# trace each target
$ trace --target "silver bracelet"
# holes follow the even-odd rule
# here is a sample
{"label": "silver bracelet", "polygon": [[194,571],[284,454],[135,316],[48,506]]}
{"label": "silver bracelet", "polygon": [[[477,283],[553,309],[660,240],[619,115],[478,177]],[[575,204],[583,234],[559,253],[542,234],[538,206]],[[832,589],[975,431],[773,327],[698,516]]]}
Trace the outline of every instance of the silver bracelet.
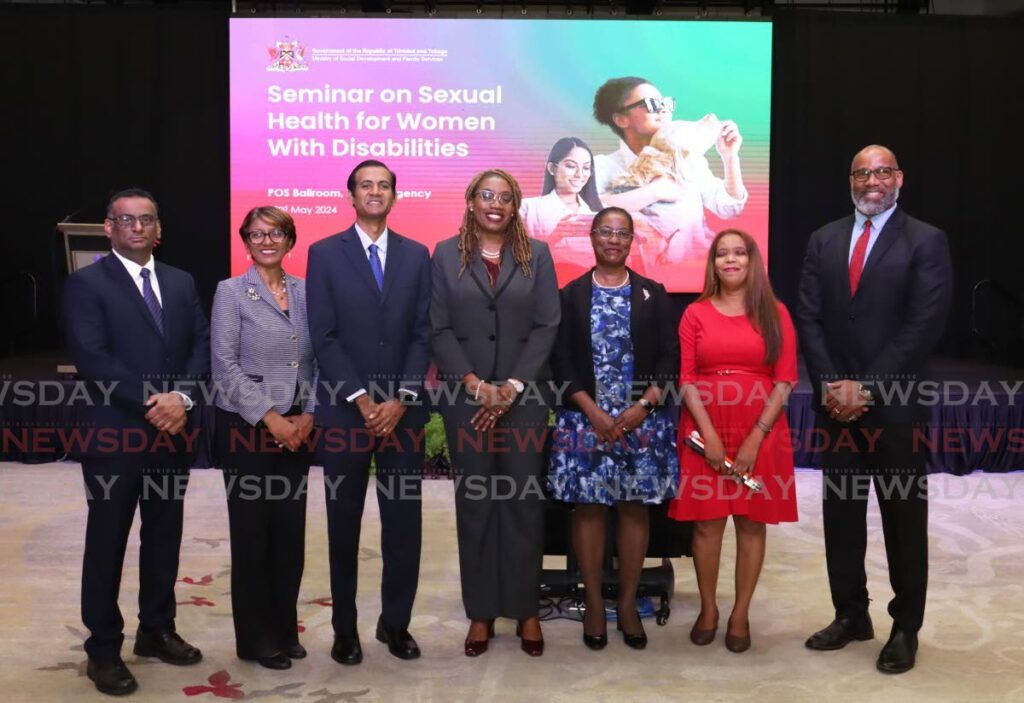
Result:
{"label": "silver bracelet", "polygon": [[477,401],[479,400],[479,395],[482,385],[486,382],[481,380],[478,384],[475,391],[474,396],[474,400]]}

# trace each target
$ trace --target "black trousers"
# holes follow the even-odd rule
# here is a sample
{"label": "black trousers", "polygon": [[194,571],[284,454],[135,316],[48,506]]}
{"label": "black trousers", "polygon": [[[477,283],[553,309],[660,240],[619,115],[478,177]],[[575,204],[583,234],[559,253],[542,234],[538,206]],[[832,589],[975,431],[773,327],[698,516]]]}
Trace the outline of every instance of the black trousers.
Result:
{"label": "black trousers", "polygon": [[422,503],[421,482],[425,441],[422,423],[409,423],[405,415],[389,437],[376,438],[362,425],[351,429],[333,428],[329,430],[338,441],[324,441],[323,455],[333,609],[332,624],[336,635],[351,636],[357,632],[357,614],[356,602],[361,525],[372,460],[376,470],[376,491],[381,523],[381,551],[383,563],[381,590],[381,617],[387,625],[401,630],[408,627],[418,586],[422,533]]}
{"label": "black trousers", "polygon": [[304,566],[307,483],[311,454],[306,448],[293,452],[277,448],[271,434],[261,425],[253,428],[237,414],[217,409],[216,442],[223,469],[229,516],[232,567],[231,574],[232,608],[237,654],[240,658],[251,659],[270,656],[298,643],[297,602]]}
{"label": "black trousers", "polygon": [[85,458],[82,463],[88,506],[81,588],[82,619],[91,634],[84,643],[88,657],[103,661],[119,656],[123,640],[124,621],[117,602],[127,541],[137,505],[141,515],[139,573],[139,628],[147,632],[174,631],[176,610],[174,587],[177,578],[182,531],[183,503],[189,477],[187,460],[158,461],[146,455]]}
{"label": "black trousers", "polygon": [[830,446],[840,444],[840,450],[827,452],[823,462],[823,515],[827,565],[831,594],[837,617],[849,617],[868,612],[869,601],[865,563],[867,540],[866,514],[870,486],[874,485],[880,511],[891,585],[894,594],[887,611],[899,627],[915,634],[923,623],[928,577],[928,507],[925,445],[915,439],[915,424],[893,423],[879,426],[857,423],[845,425],[825,420],[823,429],[829,431]]}
{"label": "black trousers", "polygon": [[537,615],[544,542],[544,446],[547,435],[548,404],[519,404],[503,416],[494,429],[482,434],[471,427],[470,420],[480,406],[464,398],[442,409],[455,477],[455,500],[462,596],[467,618],[479,620],[501,617],[523,619]]}

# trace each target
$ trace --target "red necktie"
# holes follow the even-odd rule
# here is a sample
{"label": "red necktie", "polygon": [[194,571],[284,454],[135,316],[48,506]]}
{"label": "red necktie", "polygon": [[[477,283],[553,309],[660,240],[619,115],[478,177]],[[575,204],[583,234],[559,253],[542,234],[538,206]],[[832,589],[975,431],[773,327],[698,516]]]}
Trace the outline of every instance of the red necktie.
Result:
{"label": "red necktie", "polygon": [[849,267],[849,276],[851,296],[855,294],[861,277],[866,256],[866,252],[871,230],[871,220],[867,219],[863,231],[855,245]]}

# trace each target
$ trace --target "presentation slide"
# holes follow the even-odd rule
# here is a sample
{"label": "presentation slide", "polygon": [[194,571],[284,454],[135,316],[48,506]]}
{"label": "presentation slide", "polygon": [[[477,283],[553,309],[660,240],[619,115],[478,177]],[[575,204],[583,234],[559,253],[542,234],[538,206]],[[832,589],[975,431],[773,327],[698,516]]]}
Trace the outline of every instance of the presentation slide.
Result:
{"label": "presentation slide", "polygon": [[[304,277],[309,244],[350,227],[355,218],[345,185],[350,170],[363,159],[383,160],[397,175],[397,199],[388,227],[429,246],[456,234],[465,208],[465,189],[473,175],[488,168],[502,168],[518,179],[525,200],[520,212],[532,236],[550,244],[561,285],[585,272],[594,263],[590,234],[592,216],[601,206],[620,205],[634,214],[635,232],[629,265],[677,293],[701,290],[708,243],[717,231],[730,226],[749,231],[767,253],[770,119],[771,24],[767,22],[240,18],[230,20],[232,276],[247,269],[246,250],[236,231],[249,208],[269,204],[288,211],[296,221],[299,240],[285,269]],[[595,117],[595,97],[600,94],[602,106]]]}

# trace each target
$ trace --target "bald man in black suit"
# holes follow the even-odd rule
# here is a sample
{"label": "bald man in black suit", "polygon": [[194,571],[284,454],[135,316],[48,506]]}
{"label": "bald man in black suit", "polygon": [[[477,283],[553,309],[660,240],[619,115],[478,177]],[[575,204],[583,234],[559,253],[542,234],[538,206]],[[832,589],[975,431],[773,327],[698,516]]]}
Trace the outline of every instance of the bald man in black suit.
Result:
{"label": "bald man in black suit", "polygon": [[[874,482],[882,519],[891,583],[895,596],[887,608],[894,621],[889,639],[878,657],[877,668],[884,673],[903,673],[914,666],[926,595],[928,566],[926,454],[914,437],[930,414],[915,391],[927,357],[943,333],[951,302],[952,272],[945,233],[906,214],[896,203],[904,176],[893,153],[885,147],[871,144],[853,158],[849,180],[856,212],[822,227],[811,235],[802,272],[797,320],[804,355],[818,401],[819,427],[831,435],[833,449],[823,457],[823,513],[827,566],[836,620],[806,640],[808,649],[835,651],[851,641],[873,639],[864,562],[867,542],[866,513],[869,485]],[[894,384],[910,384],[912,391],[905,401],[891,393]],[[856,446],[835,440],[840,437],[851,437]]]}

